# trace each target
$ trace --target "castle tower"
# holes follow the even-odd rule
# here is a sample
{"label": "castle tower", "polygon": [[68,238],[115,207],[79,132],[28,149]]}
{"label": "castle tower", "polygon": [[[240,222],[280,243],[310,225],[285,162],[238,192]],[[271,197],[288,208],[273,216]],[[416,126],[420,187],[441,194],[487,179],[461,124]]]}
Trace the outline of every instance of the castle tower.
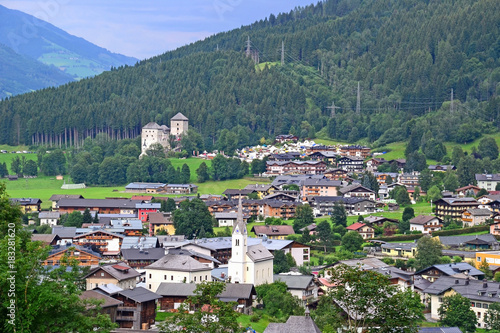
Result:
{"label": "castle tower", "polygon": [[175,116],[171,118],[171,123],[170,134],[175,136],[179,136],[187,132],[188,130],[188,118],[183,115],[183,114],[179,112]]}
{"label": "castle tower", "polygon": [[236,224],[234,227],[232,235],[232,254],[229,260],[228,265],[228,274],[231,278],[231,282],[236,283],[246,283],[245,275],[247,267],[247,249],[248,251],[247,240],[248,237],[247,232],[247,228],[246,224],[243,219],[243,215],[241,197],[240,195],[239,201],[237,219]]}
{"label": "castle tower", "polygon": [[160,143],[165,149],[169,149],[169,139],[170,131],[168,127],[164,125],[160,126],[155,122],[151,122],[142,128],[141,135],[141,156],[145,155],[150,146],[155,143]]}

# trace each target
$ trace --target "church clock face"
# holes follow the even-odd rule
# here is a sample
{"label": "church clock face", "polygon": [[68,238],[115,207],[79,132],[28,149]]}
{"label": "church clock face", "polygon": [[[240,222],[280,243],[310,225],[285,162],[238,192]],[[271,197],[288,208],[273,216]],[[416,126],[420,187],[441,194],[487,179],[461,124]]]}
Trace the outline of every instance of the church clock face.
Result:
{"label": "church clock face", "polygon": [[239,228],[237,226],[235,232],[239,233]]}

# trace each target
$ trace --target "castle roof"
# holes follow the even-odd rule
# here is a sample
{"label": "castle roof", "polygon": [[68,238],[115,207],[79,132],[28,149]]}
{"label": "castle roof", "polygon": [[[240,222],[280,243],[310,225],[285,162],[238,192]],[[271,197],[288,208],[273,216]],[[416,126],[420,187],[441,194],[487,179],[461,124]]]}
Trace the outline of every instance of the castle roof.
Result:
{"label": "castle roof", "polygon": [[173,120],[177,120],[186,121],[189,119],[183,115],[183,114],[179,112],[175,116],[170,119]]}
{"label": "castle roof", "polygon": [[159,129],[162,127],[160,126],[155,122],[151,122],[149,123],[142,128],[145,129]]}

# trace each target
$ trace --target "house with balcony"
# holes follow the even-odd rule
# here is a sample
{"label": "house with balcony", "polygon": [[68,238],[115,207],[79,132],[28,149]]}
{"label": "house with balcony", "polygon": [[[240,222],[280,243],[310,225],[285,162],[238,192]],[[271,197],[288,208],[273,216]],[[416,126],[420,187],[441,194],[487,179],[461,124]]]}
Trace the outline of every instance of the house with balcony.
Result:
{"label": "house with balcony", "polygon": [[122,249],[121,252],[123,259],[127,265],[135,269],[141,269],[152,264],[160,259],[165,256],[165,248],[151,248],[139,249],[131,248],[129,249]]}
{"label": "house with balcony", "polygon": [[337,196],[339,190],[344,183],[341,181],[330,180],[325,178],[326,179],[305,179],[301,184],[301,195],[303,198],[307,197],[316,196]]}
{"label": "house with balcony", "polygon": [[124,236],[119,234],[112,233],[104,230],[100,230],[90,231],[92,229],[89,229],[90,232],[80,235],[75,236],[73,239],[73,244],[75,245],[92,247],[97,250],[102,254],[109,253],[113,253],[118,254],[121,248]]}
{"label": "house with balcony", "polygon": [[169,184],[165,186],[165,192],[168,194],[192,194],[197,193],[198,189],[198,186],[194,184]]}
{"label": "house with balcony", "polygon": [[308,198],[309,203],[313,209],[313,213],[317,216],[324,216],[331,215],[331,213],[336,202],[337,203],[342,204],[346,210],[347,214],[352,215],[363,215],[373,213],[375,212],[375,201],[370,200],[362,197],[343,197],[337,196],[335,197],[318,196],[314,197]]}
{"label": "house with balcony", "polygon": [[135,288],[141,274],[133,268],[122,262],[118,263],[116,263],[99,266],[93,269],[87,274],[84,277],[86,281],[86,290],[91,290],[100,285],[106,285],[111,283],[123,289],[130,289]]}
{"label": "house with balcony", "polygon": [[350,156],[344,156],[337,159],[337,167],[342,169],[348,172],[361,173],[364,169],[364,158],[362,157]]}
{"label": "house with balcony", "polygon": [[161,298],[161,296],[142,287],[135,287],[137,288],[119,291],[115,294],[112,297],[124,303],[118,306],[116,320],[120,328],[139,330],[147,330],[155,323],[157,300]]}
{"label": "house with balcony", "polygon": [[343,196],[347,198],[364,198],[370,200],[375,200],[376,198],[376,193],[372,190],[365,187],[358,183],[356,183],[344,187],[339,189],[339,193]]}
{"label": "house with balcony", "polygon": [[324,173],[325,178],[327,178],[331,180],[344,180],[349,177],[348,173],[349,172],[341,168],[333,168],[326,170]]}
{"label": "house with balcony", "polygon": [[363,239],[373,238],[374,236],[374,228],[364,223],[358,222],[357,222],[345,228],[349,231],[354,231],[358,233],[362,236]]}
{"label": "house with balcony", "polygon": [[[117,300],[107,295],[94,290],[88,290],[83,292],[79,296],[79,298],[84,301],[89,300],[98,300],[102,302],[99,306],[99,313],[106,315],[110,317],[111,322],[115,323],[119,306],[123,304],[123,302]],[[90,305],[90,309],[88,306],[86,310],[91,310],[95,308],[95,305]]]}
{"label": "house with balcony", "polygon": [[305,307],[310,304],[317,302],[319,298],[319,293],[321,293],[320,286],[315,280],[314,275],[295,275],[279,274],[275,274],[273,278],[274,282],[284,282],[287,286],[287,291],[300,300],[302,305]]}
{"label": "house with balcony", "polygon": [[399,257],[414,258],[416,254],[417,250],[417,243],[386,243],[381,245],[382,254],[386,256],[395,257]]}
{"label": "house with balcony", "polygon": [[500,174],[496,173],[498,174],[475,174],[475,179],[477,183],[477,186],[490,192],[491,191],[495,191],[497,185],[500,181]]}
{"label": "house with balcony", "polygon": [[23,214],[36,212],[40,212],[41,210],[41,205],[42,203],[41,199],[37,198],[9,198],[10,202],[14,205],[18,205],[20,208]]}
{"label": "house with balcony", "polygon": [[493,215],[492,211],[488,209],[472,208],[467,210],[462,213],[462,218],[463,226],[466,227],[471,227],[482,224],[485,224],[487,220],[491,219]]}
{"label": "house with balcony", "polygon": [[341,146],[339,150],[339,154],[342,156],[353,156],[360,157],[364,159],[368,157],[370,153],[370,148],[366,147],[367,146],[355,145],[349,145],[345,146]]}
{"label": "house with balcony", "polygon": [[409,173],[404,173],[400,175],[399,179],[399,183],[400,183],[404,186],[411,186],[413,187],[418,186],[420,185],[419,180],[420,172],[416,171]]}
{"label": "house with balcony", "polygon": [[441,230],[443,226],[442,220],[435,216],[419,215],[410,220],[410,231],[419,231],[425,234],[432,234],[433,231]]}
{"label": "house with balcony", "polygon": [[435,215],[442,220],[445,216],[449,216],[456,220],[461,220],[463,212],[469,209],[473,208],[477,208],[480,204],[475,198],[465,197],[463,198],[442,198],[436,201],[435,204],[436,206]]}
{"label": "house with balcony", "polygon": [[420,276],[430,282],[434,282],[442,276],[446,276],[462,278],[466,278],[467,276],[471,278],[480,280],[484,279],[485,275],[483,272],[470,265],[469,263],[463,262],[458,263],[444,264],[437,264],[423,269],[415,273],[416,276]]}
{"label": "house with balcony", "polygon": [[153,236],[157,234],[160,230],[164,230],[169,235],[175,235],[175,229],[171,215],[171,213],[159,212],[153,212],[148,214],[148,218],[147,222],[149,223],[149,236]]}
{"label": "house with balcony", "polygon": [[57,245],[53,246],[46,260],[41,265],[48,266],[59,266],[68,264],[67,260],[73,260],[77,261],[79,266],[97,266],[102,258],[101,254],[92,250],[91,248],[79,246],[72,245],[64,246]]}
{"label": "house with balcony", "polygon": [[323,161],[273,161],[266,161],[267,170],[265,174],[270,175],[298,174],[305,174],[316,175],[323,174],[324,171],[326,171],[326,163]]}

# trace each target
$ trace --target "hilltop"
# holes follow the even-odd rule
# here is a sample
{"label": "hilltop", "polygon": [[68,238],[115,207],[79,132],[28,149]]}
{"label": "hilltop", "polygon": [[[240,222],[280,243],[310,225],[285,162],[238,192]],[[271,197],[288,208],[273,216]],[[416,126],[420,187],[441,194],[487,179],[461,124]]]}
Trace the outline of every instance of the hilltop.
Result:
{"label": "hilltop", "polygon": [[[182,112],[201,136],[205,150],[226,149],[229,142],[235,141],[237,146],[253,144],[262,138],[273,138],[275,134],[293,133],[301,137],[315,137],[318,132],[328,138],[353,142],[363,141],[374,147],[408,140],[413,131],[415,136],[430,132],[436,140],[463,144],[498,130],[500,106],[497,87],[500,76],[500,62],[499,3],[491,0],[432,2],[413,0],[360,1],[330,0],[267,18],[248,26],[215,35],[206,39],[141,62],[132,67],[124,66],[98,76],[55,89],[48,89],[16,97],[0,103],[0,143],[15,145],[20,144],[66,142],[81,142],[84,138],[105,131],[111,138],[128,138],[137,136],[142,126],[151,121],[164,123],[177,112]],[[260,62],[270,63],[257,67],[254,61],[257,54]],[[245,56],[248,38],[252,57]],[[335,102],[335,115],[328,107]],[[281,65],[282,41],[284,65]]]}

